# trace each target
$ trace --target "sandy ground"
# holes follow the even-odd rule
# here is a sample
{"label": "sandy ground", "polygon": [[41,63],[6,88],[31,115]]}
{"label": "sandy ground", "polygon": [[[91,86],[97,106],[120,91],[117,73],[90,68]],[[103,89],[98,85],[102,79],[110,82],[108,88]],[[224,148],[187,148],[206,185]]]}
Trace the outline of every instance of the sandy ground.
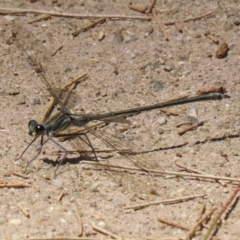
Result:
{"label": "sandy ground", "polygon": [[[39,140],[25,154],[21,160],[16,160],[32,139],[28,134],[27,124],[29,120],[35,119],[39,121],[49,102],[49,96],[45,87],[12,38],[12,30],[18,24],[35,35],[50,53],[63,46],[50,60],[56,62],[56,79],[59,86],[84,73],[89,74],[77,87],[72,95],[76,101],[74,111],[80,113],[102,113],[152,104],[185,95],[195,96],[200,89],[219,86],[226,88],[228,97],[222,100],[199,102],[168,108],[172,114],[166,114],[159,110],[150,111],[128,117],[130,124],[115,122],[95,131],[101,135],[106,134],[107,138],[114,146],[131,149],[138,155],[127,155],[134,160],[138,160],[148,164],[154,170],[182,173],[190,173],[180,166],[197,170],[202,174],[239,179],[240,162],[239,134],[240,125],[239,116],[240,86],[239,79],[240,57],[240,6],[237,1],[195,1],[187,0],[183,1],[157,1],[156,6],[157,14],[163,23],[203,15],[211,11],[213,15],[193,21],[179,22],[182,33],[173,25],[165,27],[170,41],[165,40],[155,21],[124,19],[111,19],[74,37],[71,34],[90,23],[89,19],[56,17],[31,24],[27,21],[34,19],[35,15],[30,13],[19,16],[1,15],[0,26],[1,41],[0,48],[0,66],[1,80],[0,91],[1,104],[0,127],[1,131],[0,146],[1,167],[0,174],[1,184],[22,183],[28,186],[23,188],[1,188],[0,209],[0,231],[1,239],[24,239],[28,238],[43,239],[59,238],[64,239],[82,237],[93,239],[111,238],[96,230],[96,226],[115,234],[112,238],[145,239],[185,239],[187,231],[159,222],[158,217],[183,225],[189,229],[205,214],[216,206],[216,214],[234,191],[237,182],[221,181],[185,176],[127,171],[109,171],[103,168],[81,162],[86,159],[93,159],[93,153],[86,157],[79,157],[79,154],[69,154],[67,160],[59,169],[57,177],[53,177],[59,155],[59,148],[50,142],[44,146],[42,154],[23,172],[27,162],[32,159],[39,146]],[[105,15],[148,16],[128,9],[128,1],[93,1],[56,0],[19,3],[1,0],[1,6],[80,14]],[[239,202],[235,201],[233,207],[223,215],[221,223],[212,239],[233,240],[240,240],[240,211]],[[96,150],[108,150],[108,146],[89,134],[92,143],[100,160],[111,164],[137,167],[114,151],[99,152]],[[203,34],[208,30],[221,43],[226,42],[230,49],[227,56],[221,59],[216,58],[216,52],[219,46]],[[137,210],[124,208],[135,205],[199,195],[190,200],[186,200],[169,204],[153,204]],[[177,126],[181,123],[188,122],[195,124],[204,121],[203,125],[182,135],[177,133],[190,125]],[[192,239],[202,239],[208,228],[202,227]],[[144,8],[151,3],[143,0],[132,3]],[[63,146],[70,151],[77,149],[69,142],[63,142]],[[25,178],[16,175],[16,172],[24,174]],[[29,215],[24,215],[21,206]]]}

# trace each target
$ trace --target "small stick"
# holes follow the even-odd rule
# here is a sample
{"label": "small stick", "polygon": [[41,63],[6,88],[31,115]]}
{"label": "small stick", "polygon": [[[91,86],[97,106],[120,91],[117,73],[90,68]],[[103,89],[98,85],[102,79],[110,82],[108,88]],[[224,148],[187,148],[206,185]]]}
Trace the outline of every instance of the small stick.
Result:
{"label": "small stick", "polygon": [[63,103],[66,104],[72,92],[76,87],[79,82],[80,79],[86,76],[86,72],[85,74],[83,74],[79,77],[75,78],[74,80],[69,83],[64,85],[65,86],[62,86],[61,90],[63,91],[71,85],[72,85],[68,91],[64,99],[63,98]]}
{"label": "small stick", "polygon": [[63,45],[61,45],[50,55],[53,56],[57,53],[57,52],[63,48]]}
{"label": "small stick", "polygon": [[89,15],[83,14],[78,14],[62,13],[46,11],[33,9],[27,9],[9,8],[0,8],[0,14],[6,15],[7,14],[12,15],[16,15],[30,13],[44,14],[48,14],[52,16],[62,17],[77,18],[102,18],[104,17],[110,19],[126,19],[145,20],[150,21],[151,19],[150,17],[142,16],[135,16],[117,15],[95,15],[87,14]]}
{"label": "small stick", "polygon": [[79,83],[79,80],[85,77],[86,75],[87,77],[87,73],[84,73],[82,74],[71,81],[67,83],[61,87],[61,90],[65,90],[70,86],[74,84]]}
{"label": "small stick", "polygon": [[201,95],[205,94],[212,93],[216,92],[221,93],[223,94],[227,92],[225,88],[221,86],[216,86],[212,87],[205,88],[198,90],[198,94]]}
{"label": "small stick", "polygon": [[169,116],[171,115],[174,116],[178,116],[179,114],[168,109],[161,109],[159,110]]}
{"label": "small stick", "polygon": [[175,22],[174,24],[177,29],[181,34],[183,31],[178,22]]}
{"label": "small stick", "polygon": [[50,19],[51,17],[51,15],[47,14],[43,14],[33,19],[28,21],[27,23],[32,24],[30,23],[38,22],[44,20]]}
{"label": "small stick", "polygon": [[81,237],[51,237],[53,238],[49,237],[51,238],[27,238],[23,240],[99,240],[99,238],[95,238]]}
{"label": "small stick", "polygon": [[202,197],[206,196],[206,194],[198,194],[200,195],[196,195],[184,197],[181,198],[171,199],[159,201],[150,202],[146,203],[140,204],[129,206],[124,207],[124,209],[132,209],[136,210],[153,205],[166,204],[172,204],[181,202],[191,200],[195,198]]}
{"label": "small stick", "polygon": [[185,240],[187,240],[191,238],[191,236],[193,236],[195,231],[198,227],[199,226],[208,218],[213,214],[213,212],[217,210],[217,208],[215,207],[213,208],[207,213],[198,221],[197,222],[189,231],[187,235],[184,239]]}
{"label": "small stick", "polygon": [[102,17],[104,18],[101,18],[89,24],[88,24],[82,28],[77,31],[73,32],[72,35],[74,37],[76,37],[79,33],[84,32],[91,28],[96,26],[96,25],[100,23],[104,23],[106,21],[106,17]]}
{"label": "small stick", "polygon": [[145,13],[145,9],[144,8],[133,5],[131,4],[133,3],[129,3],[128,8],[129,6],[129,9],[142,13]]}
{"label": "small stick", "polygon": [[13,174],[24,179],[29,179],[29,176],[23,174],[15,171],[13,171],[12,174]]}
{"label": "small stick", "polygon": [[175,25],[175,23],[179,21],[184,21],[182,20],[177,20],[175,21],[165,22],[164,25],[168,26]]}
{"label": "small stick", "polygon": [[76,213],[78,221],[79,225],[78,223],[79,227],[79,231],[78,235],[79,237],[83,235],[83,224],[82,219],[79,213],[77,202],[75,202],[76,208]]}
{"label": "small stick", "polygon": [[66,104],[72,92],[76,87],[77,83],[76,82],[70,87],[69,88],[69,89],[66,95],[63,100],[63,103]]}
{"label": "small stick", "polygon": [[206,203],[202,204],[201,209],[199,211],[199,218],[198,216],[197,221],[199,221],[202,217],[203,213],[204,213],[206,208],[206,204],[204,204]]}
{"label": "small stick", "polygon": [[174,222],[172,222],[168,220],[166,220],[162,218],[158,217],[158,221],[159,221],[166,224],[174,227],[179,228],[183,230],[189,231],[190,229],[190,228],[179,224]]}
{"label": "small stick", "polygon": [[92,224],[93,229],[104,234],[109,236],[115,239],[117,239],[121,240],[122,238],[113,233],[112,234],[109,230],[108,232],[107,230],[100,227],[96,225]]}
{"label": "small stick", "polygon": [[[161,175],[171,175],[185,177],[190,177],[207,179],[218,180],[223,180],[233,182],[240,182],[240,179],[238,178],[233,178],[220,176],[208,175],[200,174],[186,173],[182,172],[164,171],[156,170],[152,169],[148,169],[148,172],[151,173],[155,173],[156,175],[160,174]],[[100,162],[85,161],[80,162],[83,164],[99,165],[98,166],[117,168],[120,169],[132,170],[136,171],[145,172],[141,169],[136,167],[129,167],[116,165],[99,163]]]}
{"label": "small stick", "polygon": [[24,214],[25,216],[29,218],[30,216],[29,212],[28,211],[24,209],[22,205],[18,203],[17,205]]}
{"label": "small stick", "polygon": [[212,15],[212,11],[209,12],[205,14],[201,15],[191,18],[180,20],[167,22],[163,24],[168,26],[171,25],[175,25],[176,22],[188,22],[192,20],[198,20],[203,18],[208,17]]}
{"label": "small stick", "polygon": [[176,126],[177,128],[182,126],[183,125],[192,125],[192,122],[186,121],[187,122],[183,122],[176,124]]}
{"label": "small stick", "polygon": [[61,201],[62,199],[65,195],[66,194],[62,191],[59,196],[58,199],[58,201]]}
{"label": "small stick", "polygon": [[206,31],[204,34],[205,36],[212,40],[215,44],[219,44],[219,40],[218,40],[213,36],[210,34],[210,31]]}
{"label": "small stick", "polygon": [[182,168],[187,171],[190,172],[196,173],[199,174],[204,174],[204,173],[195,169],[184,166],[179,164],[175,161],[175,165],[176,165],[180,168]]}
{"label": "small stick", "polygon": [[[49,105],[44,113],[41,121],[44,122],[45,122],[45,121],[49,116],[52,112],[55,105],[56,104],[54,98],[51,97],[50,100]],[[67,83],[61,87],[61,89],[60,96],[64,90],[65,90],[70,86],[74,84],[77,84],[78,83],[80,79],[84,78],[87,74],[88,73],[84,73],[82,74],[73,80]]]}
{"label": "small stick", "polygon": [[153,8],[152,11],[153,17],[157,23],[164,36],[165,40],[168,41],[169,39],[167,35],[166,31],[164,27],[161,23],[158,17],[157,16],[155,8]]}
{"label": "small stick", "polygon": [[[181,238],[177,237],[178,238],[169,237],[159,238],[155,238],[147,237],[146,240],[183,240]],[[125,239],[128,240],[132,240],[130,239]]]}
{"label": "small stick", "polygon": [[207,12],[206,14],[204,14],[194,17],[187,18],[182,21],[187,22],[201,19],[207,17],[208,17],[212,15],[212,11]]}
{"label": "small stick", "polygon": [[151,4],[148,9],[149,10],[146,10],[147,15],[148,14],[151,13],[153,9],[155,4],[156,4],[156,0],[152,0]]}
{"label": "small stick", "polygon": [[227,209],[236,197],[238,198],[240,197],[237,197],[238,194],[240,190],[240,181],[237,186],[233,192],[232,193],[229,199],[224,204],[221,208],[219,212],[218,211],[217,216],[215,216],[210,225],[207,232],[204,237],[203,240],[205,240],[209,239],[209,237],[211,233],[211,231],[212,233],[215,226],[216,228],[216,226],[220,220],[220,219],[224,212],[226,212]]}
{"label": "small stick", "polygon": [[0,184],[0,188],[6,188],[4,187],[9,188],[21,188],[30,187],[30,185],[21,183],[13,183],[9,184]]}
{"label": "small stick", "polygon": [[[200,174],[206,174],[206,172],[203,172],[192,168],[186,167],[177,163],[176,161],[175,163],[176,165],[181,168],[185,169],[186,171],[195,173]],[[222,180],[218,180],[218,181],[222,186],[226,186],[226,183],[221,181]]]}
{"label": "small stick", "polygon": [[184,134],[189,131],[195,130],[196,129],[200,126],[203,126],[204,124],[204,122],[202,121],[189,127],[185,129],[178,131],[178,133],[180,136]]}
{"label": "small stick", "polygon": [[45,122],[45,121],[50,115],[51,114],[56,103],[55,104],[55,99],[52,97],[51,96],[49,103],[49,105],[45,111],[41,120],[41,122]]}

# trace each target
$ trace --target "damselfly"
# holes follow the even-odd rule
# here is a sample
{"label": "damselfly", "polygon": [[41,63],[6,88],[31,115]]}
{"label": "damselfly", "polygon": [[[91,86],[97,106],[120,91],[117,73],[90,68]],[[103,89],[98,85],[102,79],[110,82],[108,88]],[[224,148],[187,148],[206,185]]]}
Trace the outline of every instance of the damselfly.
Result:
{"label": "damselfly", "polygon": [[[107,121],[105,122],[113,121],[117,117],[161,108],[193,102],[207,100],[219,100],[225,96],[221,93],[211,93],[194,97],[163,102],[152,105],[118,111],[101,114],[94,114],[82,115],[72,114],[63,101],[59,93],[55,90],[56,84],[54,72],[58,71],[56,65],[47,50],[43,45],[32,33],[21,27],[18,27],[13,30],[13,36],[16,41],[18,46],[28,60],[30,64],[47,88],[47,89],[56,102],[61,107],[60,111],[47,119],[44,123],[40,124],[36,120],[31,120],[28,125],[29,129],[29,134],[34,137],[34,138],[21,154],[20,159],[30,146],[39,138],[41,139],[40,148],[36,156],[29,161],[26,166],[27,167],[41,152],[43,145],[50,141],[51,141],[65,153],[60,160],[55,170],[55,174],[60,166],[66,158],[68,152],[55,138],[60,132],[64,131],[72,126],[83,127],[86,129],[86,133],[82,133],[74,137],[78,137],[91,147],[96,159],[97,159],[94,149],[87,135],[88,132],[104,141],[106,144],[140,168],[148,172],[148,167],[142,164],[138,159],[126,154],[118,149],[118,147],[113,143],[108,141],[105,137],[88,127],[88,123],[89,123],[95,120],[100,121]],[[82,134],[86,137],[84,141],[82,137],[81,139]],[[48,137],[44,140],[44,136]]]}

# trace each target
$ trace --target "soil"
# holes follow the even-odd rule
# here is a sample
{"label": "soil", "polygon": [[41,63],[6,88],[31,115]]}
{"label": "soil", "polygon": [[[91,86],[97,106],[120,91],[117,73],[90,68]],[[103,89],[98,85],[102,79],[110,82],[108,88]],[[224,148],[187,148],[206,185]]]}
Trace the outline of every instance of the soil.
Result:
{"label": "soil", "polygon": [[[240,156],[239,139],[240,121],[239,117],[240,87],[239,77],[240,61],[240,6],[236,0],[208,1],[200,0],[170,1],[156,1],[155,10],[166,31],[169,41],[165,39],[155,20],[118,18],[108,19],[92,28],[83,30],[74,38],[72,34],[97,19],[56,16],[32,23],[27,22],[39,16],[31,12],[20,15],[1,15],[0,28],[1,39],[0,50],[0,67],[1,79],[0,92],[1,104],[0,127],[1,131],[0,148],[1,165],[0,232],[1,239],[82,239],[107,239],[111,238],[124,239],[186,239],[188,232],[202,216],[216,207],[213,217],[203,226],[198,228],[192,239],[202,239],[210,223],[235,190],[240,170]],[[26,164],[36,155],[40,145],[39,139],[19,158],[32,139],[28,134],[27,124],[32,119],[40,120],[49,103],[50,97],[46,87],[22,53],[12,35],[12,31],[18,25],[30,32],[29,42],[36,37],[50,54],[56,53],[42,65],[53,69],[54,79],[46,73],[47,79],[56,89],[84,73],[88,74],[77,86],[70,98],[73,111],[79,114],[109,113],[120,110],[153,104],[184,96],[196,96],[199,92],[220,87],[226,89],[226,97],[221,100],[211,100],[191,103],[167,108],[165,113],[158,109],[128,116],[89,130],[88,135],[100,163],[105,163],[124,166],[129,169],[116,169],[94,165],[94,153],[77,153],[72,151],[89,148],[78,138],[64,142],[56,141],[69,151],[66,161],[60,166],[54,178],[54,172],[63,153],[61,148],[50,140],[43,146],[42,153],[25,169]],[[41,10],[62,13],[92,15],[152,17],[152,14],[141,14],[128,8],[129,0],[109,1],[105,0],[97,1],[51,0],[53,1],[1,1],[1,7]],[[237,199],[223,215],[221,221],[211,239],[232,240],[240,240],[240,208]],[[232,178],[236,181],[226,181],[187,175],[192,168],[198,174]],[[162,173],[138,171],[136,161]],[[184,226],[189,230],[184,230],[159,221],[159,217]],[[229,50],[226,54],[215,54],[222,43],[227,43]],[[131,3],[143,8],[148,7],[152,1],[139,0]],[[196,128],[181,135],[181,131],[195,124]],[[204,34],[208,31],[220,43],[218,44]],[[126,207],[149,203],[149,205],[136,209]],[[163,24],[172,21],[177,21],[177,26]],[[195,20],[183,21],[197,16],[203,16]],[[104,234],[96,228],[104,229],[110,232]],[[164,200],[181,199],[168,203]],[[82,160],[92,160],[88,164]],[[15,184],[10,187],[3,184]]]}

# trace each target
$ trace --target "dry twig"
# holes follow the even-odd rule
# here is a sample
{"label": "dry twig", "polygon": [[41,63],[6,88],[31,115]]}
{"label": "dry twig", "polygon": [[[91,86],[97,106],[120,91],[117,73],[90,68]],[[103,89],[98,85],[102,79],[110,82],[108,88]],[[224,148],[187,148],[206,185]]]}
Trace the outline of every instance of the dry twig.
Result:
{"label": "dry twig", "polygon": [[214,228],[217,224],[223,214],[227,209],[233,201],[235,197],[236,197],[240,190],[240,180],[239,183],[233,192],[230,197],[225,204],[221,207],[220,211],[217,215],[213,220],[209,227],[209,228],[203,240],[205,240],[209,239],[209,237]]}
{"label": "dry twig", "polygon": [[[208,175],[204,174],[185,173],[181,172],[165,171],[150,169],[148,169],[148,173],[151,173],[156,175],[154,176],[163,175],[173,175],[177,177],[189,177],[206,179],[219,180],[221,180],[233,182],[239,182],[240,180],[240,179],[221,176]],[[83,161],[80,163],[84,164],[88,164],[102,166],[106,168],[106,167],[128,170],[132,170],[141,172],[145,174],[146,174],[146,172],[139,168],[135,167],[129,167],[116,165],[108,164],[104,164],[99,162]]]}
{"label": "dry twig", "polygon": [[218,40],[213,36],[210,34],[210,31],[206,31],[204,34],[205,36],[212,40],[215,44],[219,44],[219,40]]}
{"label": "dry twig", "polygon": [[72,33],[72,36],[75,37],[82,32],[84,32],[91,28],[96,26],[96,25],[100,23],[104,23],[106,21],[106,17],[102,17],[104,18],[101,18],[89,24],[88,24],[80,29],[81,30],[76,31]]}
{"label": "dry twig", "polygon": [[184,134],[189,131],[191,131],[196,129],[200,126],[203,126],[204,122],[202,121],[189,127],[185,129],[178,131],[178,133],[180,136]]}
{"label": "dry twig", "polygon": [[174,222],[168,220],[158,217],[158,221],[159,221],[168,225],[171,226],[182,229],[188,231],[190,230],[190,228]]}
{"label": "dry twig", "polygon": [[[62,93],[62,92],[66,90],[69,86],[73,86],[74,84],[74,86],[79,83],[80,80],[84,78],[87,74],[88,73],[84,73],[82,74],[73,80],[67,83],[61,87],[60,97]],[[45,122],[45,121],[50,115],[51,114],[56,103],[54,99],[54,98],[51,97],[51,99],[49,103],[49,105],[45,111],[44,113],[41,121],[44,122]],[[69,95],[71,92],[72,91],[69,91]]]}
{"label": "dry twig", "polygon": [[183,21],[186,22],[197,20],[199,20],[206,17],[210,17],[212,15],[212,11],[210,11],[206,13],[195,17],[192,17],[184,19]]}
{"label": "dry twig", "polygon": [[93,229],[104,234],[109,236],[115,239],[117,239],[121,240],[122,238],[113,233],[112,234],[109,230],[108,232],[107,230],[93,224],[92,225]]}
{"label": "dry twig", "polygon": [[181,165],[175,161],[175,165],[179,167],[179,168],[183,168],[185,170],[189,172],[191,172],[199,174],[204,174],[204,173],[195,169]]}
{"label": "dry twig", "polygon": [[191,238],[194,234],[196,229],[207,219],[213,214],[213,212],[217,210],[217,208],[215,207],[213,208],[207,213],[198,221],[197,222],[189,231],[187,235],[184,239],[185,240],[187,240]]}
{"label": "dry twig", "polygon": [[212,93],[216,92],[224,94],[227,92],[225,88],[221,86],[213,86],[215,87],[211,87],[205,88],[198,90],[198,94],[201,95],[205,94]]}
{"label": "dry twig", "polygon": [[12,174],[22,178],[25,179],[29,179],[29,176],[23,174],[15,171],[13,171]]}
{"label": "dry twig", "polygon": [[29,237],[31,238],[27,238],[24,240],[99,240],[99,238],[95,238],[81,237],[70,237],[64,236],[66,237],[61,237],[45,238],[33,238]]}
{"label": "dry twig", "polygon": [[183,31],[178,22],[174,22],[176,23],[174,24],[177,29],[181,34]]}
{"label": "dry twig", "polygon": [[131,4],[133,3],[129,3],[128,8],[129,6],[129,9],[142,13],[145,13],[145,8],[140,7],[133,5]]}
{"label": "dry twig", "polygon": [[83,235],[83,224],[82,219],[79,213],[79,210],[77,202],[75,202],[76,208],[76,214],[78,221],[79,228],[78,235],[79,237]]}
{"label": "dry twig", "polygon": [[110,19],[126,19],[145,20],[150,21],[151,19],[150,17],[142,16],[138,16],[110,15],[102,15],[80,14],[62,13],[46,11],[42,10],[28,9],[8,8],[0,8],[0,14],[4,15],[8,14],[11,15],[15,15],[31,13],[38,14],[47,14],[53,16],[60,17],[79,18],[90,18],[94,19],[98,18],[102,18],[104,17]]}
{"label": "dry twig", "polygon": [[24,214],[25,216],[29,218],[30,216],[29,212],[28,211],[24,209],[22,205],[18,203],[17,205]]}
{"label": "dry twig", "polygon": [[181,122],[177,124],[176,125],[177,129],[178,128],[184,125],[192,125],[192,122],[187,121],[185,122]]}
{"label": "dry twig", "polygon": [[46,20],[51,18],[51,15],[47,14],[43,14],[33,19],[28,21],[27,23],[31,23],[29,24],[36,22],[43,21],[41,20]]}
{"label": "dry twig", "polygon": [[198,215],[200,216],[196,219],[199,221],[202,217],[202,216],[204,213],[206,208],[206,204],[204,203],[203,203],[200,209]]}
{"label": "dry twig", "polygon": [[168,116],[172,115],[173,116],[178,116],[179,114],[171,110],[167,109],[160,109],[160,111],[164,113]]}
{"label": "dry twig", "polygon": [[50,55],[53,56],[57,53],[57,52],[63,48],[63,45],[61,45]]}
{"label": "dry twig", "polygon": [[164,36],[164,37],[167,42],[169,39],[167,35],[166,31],[164,27],[157,16],[155,8],[153,8],[152,11],[153,17],[157,23]]}
{"label": "dry twig", "polygon": [[8,184],[0,184],[0,188],[21,188],[30,187],[30,185],[21,183],[10,183]]}
{"label": "dry twig", "polygon": [[155,4],[156,4],[156,0],[152,0],[151,5],[149,7],[146,11],[147,14],[151,13],[153,9]]}
{"label": "dry twig", "polygon": [[176,22],[187,22],[197,20],[199,20],[206,17],[210,17],[212,15],[212,11],[209,12],[205,14],[202,14],[198,16],[190,18],[188,18],[181,20],[172,21],[164,23],[164,25],[175,25]]}
{"label": "dry twig", "polygon": [[69,87],[75,84],[78,84],[80,79],[81,79],[87,76],[87,73],[84,73],[82,74],[71,81],[67,83],[61,87],[61,90],[65,90]]}
{"label": "dry twig", "polygon": [[65,195],[66,194],[62,191],[59,196],[58,199],[58,201],[61,201],[62,199]]}
{"label": "dry twig", "polygon": [[123,208],[125,209],[132,209],[136,210],[153,205],[164,204],[172,204],[184,201],[187,201],[195,198],[202,197],[206,196],[206,194],[199,194],[201,195],[196,195],[184,197],[180,198],[164,200],[160,201],[148,202],[149,203],[138,204],[130,206],[127,206]]}

